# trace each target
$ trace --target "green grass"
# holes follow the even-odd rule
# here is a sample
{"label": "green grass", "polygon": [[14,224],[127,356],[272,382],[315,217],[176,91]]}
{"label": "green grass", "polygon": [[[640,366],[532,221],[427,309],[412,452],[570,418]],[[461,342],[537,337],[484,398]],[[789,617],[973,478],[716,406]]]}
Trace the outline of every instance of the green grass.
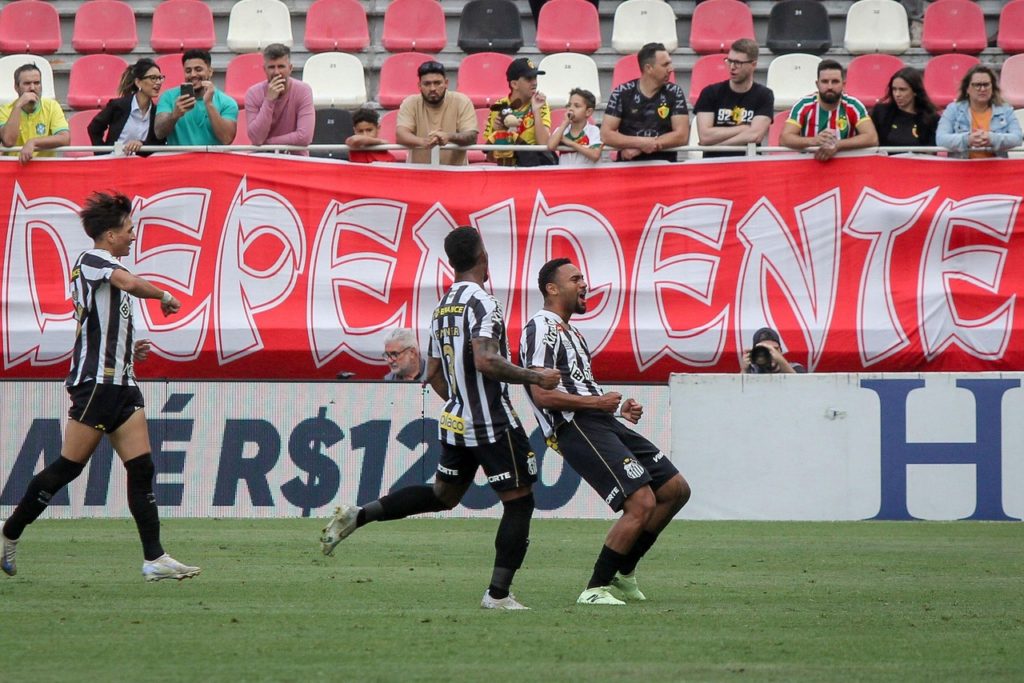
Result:
{"label": "green grass", "polygon": [[147,584],[141,580],[139,546],[130,520],[40,521],[28,529],[19,548],[19,576],[0,580],[0,680],[349,681],[679,681],[1024,680],[1024,525],[1009,523],[793,523],[673,522],[637,573],[650,601],[621,607],[577,607],[573,602],[586,582],[609,521],[534,520],[530,553],[513,589],[531,612],[493,613],[477,607],[490,573],[496,520],[428,520],[372,524],[344,542],[333,559],[319,555],[317,520],[169,520],[164,523],[164,543],[179,560],[203,565],[203,575],[191,581]]}

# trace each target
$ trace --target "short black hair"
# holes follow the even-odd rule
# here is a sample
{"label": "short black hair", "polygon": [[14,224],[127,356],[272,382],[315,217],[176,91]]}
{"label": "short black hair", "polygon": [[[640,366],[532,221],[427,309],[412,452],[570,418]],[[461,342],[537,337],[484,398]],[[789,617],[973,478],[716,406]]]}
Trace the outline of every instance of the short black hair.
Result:
{"label": "short black hair", "polygon": [[664,44],[659,42],[652,42],[644,45],[637,54],[637,60],[642,73],[644,66],[653,62],[656,54],[659,50],[668,52]]}
{"label": "short black hair", "polygon": [[375,126],[379,126],[379,114],[374,110],[366,108],[359,108],[352,115],[352,120],[353,126],[362,122],[367,122]]}
{"label": "short black hair", "polygon": [[440,62],[436,60],[429,60],[424,62],[418,67],[417,72],[418,77],[422,78],[424,76],[431,73],[436,73],[446,77],[446,73],[444,65]]}
{"label": "short black hair", "polygon": [[208,66],[212,66],[212,58],[210,52],[206,50],[198,48],[192,48],[185,51],[182,55],[182,65],[184,65],[186,61],[193,59],[202,59]]}
{"label": "short black hair", "polygon": [[87,198],[83,207],[79,214],[84,230],[89,237],[95,240],[106,230],[119,229],[131,212],[131,201],[126,195],[119,193],[94,192]]}
{"label": "short black hair", "polygon": [[588,90],[577,87],[571,90],[569,94],[569,98],[575,95],[581,97],[586,104],[587,108],[594,109],[596,108],[596,96]]}
{"label": "short black hair", "polygon": [[444,241],[444,247],[449,263],[456,273],[467,272],[476,265],[482,245],[482,240],[478,231],[470,226],[459,226],[448,233]]}
{"label": "short black hair", "polygon": [[538,274],[538,286],[542,294],[546,298],[547,296],[546,285],[555,281],[555,275],[559,268],[563,266],[571,263],[571,259],[562,257],[550,260],[541,267]]}
{"label": "short black hair", "polygon": [[16,88],[19,85],[20,75],[25,72],[33,70],[39,72],[41,77],[42,73],[40,67],[33,63],[27,63],[17,68],[14,72],[14,84]]}
{"label": "short black hair", "polygon": [[838,61],[831,59],[826,59],[819,62],[816,74],[820,77],[821,72],[827,70],[839,70],[843,79],[845,79],[846,73],[845,69]]}

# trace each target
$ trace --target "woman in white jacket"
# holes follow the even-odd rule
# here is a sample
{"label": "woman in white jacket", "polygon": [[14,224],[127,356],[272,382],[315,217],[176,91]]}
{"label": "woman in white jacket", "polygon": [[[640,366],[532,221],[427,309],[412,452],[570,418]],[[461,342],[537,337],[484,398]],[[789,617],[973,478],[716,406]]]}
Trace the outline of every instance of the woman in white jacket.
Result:
{"label": "woman in white jacket", "polygon": [[939,122],[936,138],[937,144],[951,150],[950,156],[960,158],[990,158],[996,156],[1007,157],[1007,150],[1022,145],[1022,132],[1020,124],[1014,115],[1012,107],[1004,103],[1001,96],[996,73],[990,66],[978,64],[969,69],[961,82],[958,100],[946,108]]}

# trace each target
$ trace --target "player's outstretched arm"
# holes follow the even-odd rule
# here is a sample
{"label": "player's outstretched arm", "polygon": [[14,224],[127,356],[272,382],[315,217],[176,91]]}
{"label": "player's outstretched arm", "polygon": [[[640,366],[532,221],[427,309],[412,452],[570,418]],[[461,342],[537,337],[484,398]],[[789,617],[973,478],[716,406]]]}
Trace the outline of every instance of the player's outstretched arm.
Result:
{"label": "player's outstretched arm", "polygon": [[472,339],[475,368],[490,379],[512,383],[536,385],[546,389],[554,389],[560,381],[560,373],[553,369],[542,369],[538,370],[522,368],[511,363],[501,355],[497,341],[489,338],[480,337]]}
{"label": "player's outstretched arm", "polygon": [[442,363],[439,358],[429,357],[427,363],[427,372],[426,383],[429,383],[437,395],[444,401],[448,401],[449,397],[448,388],[443,376],[442,367]]}
{"label": "player's outstretched arm", "polygon": [[180,309],[181,304],[170,292],[163,290],[143,278],[136,276],[125,270],[115,270],[111,276],[110,281],[113,286],[138,298],[145,299],[159,299],[161,303],[161,309],[166,316],[176,312]]}

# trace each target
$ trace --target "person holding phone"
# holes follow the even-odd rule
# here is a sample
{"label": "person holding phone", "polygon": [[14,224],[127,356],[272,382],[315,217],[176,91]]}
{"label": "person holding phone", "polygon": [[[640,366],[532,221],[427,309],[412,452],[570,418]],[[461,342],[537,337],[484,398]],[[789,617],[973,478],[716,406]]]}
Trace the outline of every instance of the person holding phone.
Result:
{"label": "person holding phone", "polygon": [[[293,67],[290,60],[290,48],[280,43],[272,43],[263,49],[264,67],[268,81],[252,85],[245,94],[245,105],[248,137],[254,145],[272,144],[281,145],[308,145],[312,142],[315,124],[315,112],[311,86],[291,77]],[[308,150],[294,153],[308,157]]]}
{"label": "person holding phone", "polygon": [[237,131],[238,106],[234,99],[215,87],[213,80],[212,58],[208,51],[200,49],[188,49],[182,56],[185,81],[181,87],[168,89],[158,102],[155,129],[156,137],[166,139],[168,145],[208,146],[232,144]]}

